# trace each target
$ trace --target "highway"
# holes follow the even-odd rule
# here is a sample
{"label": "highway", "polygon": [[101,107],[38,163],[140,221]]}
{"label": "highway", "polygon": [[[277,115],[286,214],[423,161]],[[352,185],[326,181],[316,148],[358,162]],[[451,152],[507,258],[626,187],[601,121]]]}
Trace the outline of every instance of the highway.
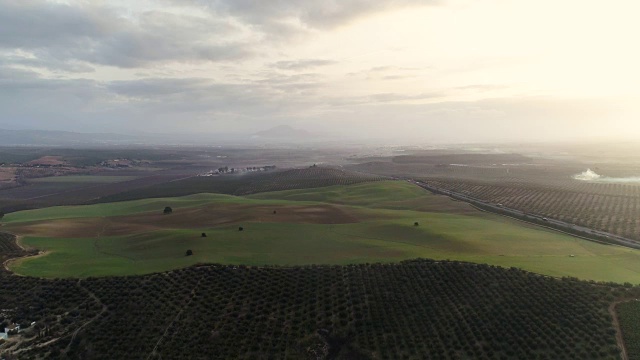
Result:
{"label": "highway", "polygon": [[[478,206],[485,210],[497,213],[515,217],[521,220],[569,233],[601,243],[608,243],[636,249],[640,249],[640,241],[627,238],[614,234],[581,226],[555,219],[550,218],[540,215],[528,213],[515,209],[506,207],[500,204],[490,203],[480,199],[464,194],[434,187],[422,181],[411,179],[404,179],[431,192],[448,196],[454,199],[466,202],[472,205]],[[531,221],[527,219],[532,219],[538,221]]]}

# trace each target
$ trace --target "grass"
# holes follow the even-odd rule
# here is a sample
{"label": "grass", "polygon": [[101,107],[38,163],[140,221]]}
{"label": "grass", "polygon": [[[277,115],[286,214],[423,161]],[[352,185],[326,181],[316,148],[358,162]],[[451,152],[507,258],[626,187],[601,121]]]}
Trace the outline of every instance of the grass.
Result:
{"label": "grass", "polygon": [[212,202],[225,203],[241,203],[250,201],[239,197],[217,194],[198,194],[176,198],[157,198],[123,202],[78,206],[59,206],[18,212],[6,214],[2,221],[4,224],[11,224],[46,220],[119,216],[157,211],[161,211],[166,206],[170,206],[175,209],[195,207],[207,204]]}
{"label": "grass", "polygon": [[[568,276],[603,281],[640,283],[640,251],[595,243],[472,209],[466,204],[431,194],[405,182],[380,182],[366,184],[277,192],[241,197],[212,194],[202,194],[178,198],[152,199],[82,206],[49,208],[8,214],[3,220],[8,230],[24,236],[22,243],[48,252],[45,256],[16,260],[9,265],[20,274],[47,277],[75,277],[142,274],[184,267],[196,263],[219,263],[257,265],[347,264],[356,263],[392,262],[419,257],[458,260],[520,268],[553,276]],[[160,214],[164,206],[172,206],[174,213],[165,217]],[[186,249],[192,249],[194,256],[185,256]]]}
{"label": "grass", "polygon": [[404,202],[410,201],[416,199],[424,199],[434,197],[417,186],[411,186],[406,183],[398,181],[383,181],[376,183],[366,183],[347,186],[333,186],[322,188],[303,189],[262,193],[248,196],[248,198],[257,199],[274,199],[294,201],[305,201],[324,202],[357,206],[375,207],[379,208],[399,206]]}

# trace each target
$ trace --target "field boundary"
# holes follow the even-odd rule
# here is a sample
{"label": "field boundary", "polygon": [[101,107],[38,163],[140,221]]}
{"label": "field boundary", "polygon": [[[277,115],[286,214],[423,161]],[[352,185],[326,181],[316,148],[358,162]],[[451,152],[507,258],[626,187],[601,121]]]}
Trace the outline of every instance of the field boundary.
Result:
{"label": "field boundary", "polygon": [[25,253],[22,255],[8,258],[3,261],[2,265],[4,270],[18,276],[23,276],[25,275],[18,274],[13,271],[9,268],[9,264],[14,261],[31,257],[37,257],[42,256],[47,254],[47,252],[34,249],[35,253],[29,250],[22,245],[20,241],[23,237],[9,232],[4,231],[0,231],[0,233],[8,234],[13,237],[15,244]]}
{"label": "field boundary", "polygon": [[529,221],[512,216],[495,212],[490,211],[477,206],[471,203],[467,203],[472,207],[482,212],[488,213],[504,217],[517,221],[529,224],[538,227],[546,229],[568,235],[577,238],[598,243],[602,245],[613,246],[623,246],[619,245],[610,243],[599,240],[586,237],[572,233],[564,231],[559,229]]}
{"label": "field boundary", "polygon": [[621,353],[621,360],[629,360],[628,354],[624,340],[622,329],[620,325],[618,312],[617,309],[618,305],[629,302],[634,301],[633,299],[625,299],[623,300],[614,301],[608,308],[608,312],[612,317],[613,324],[616,331],[616,340],[620,349]]}
{"label": "field boundary", "polygon": [[[499,215],[514,219],[548,229],[559,232],[590,241],[608,245],[615,245],[635,249],[640,249],[640,242],[632,239],[624,238],[614,234],[599,231],[574,224],[549,218],[524,213],[522,211],[498,205],[491,204],[482,200],[463,194],[448,190],[444,190],[433,186],[422,181],[408,180],[415,185],[435,194],[444,195],[456,200],[465,202],[477,209]],[[596,234],[588,237],[589,233]],[[565,228],[565,230],[558,228],[560,227]],[[571,229],[575,231],[566,231]]]}

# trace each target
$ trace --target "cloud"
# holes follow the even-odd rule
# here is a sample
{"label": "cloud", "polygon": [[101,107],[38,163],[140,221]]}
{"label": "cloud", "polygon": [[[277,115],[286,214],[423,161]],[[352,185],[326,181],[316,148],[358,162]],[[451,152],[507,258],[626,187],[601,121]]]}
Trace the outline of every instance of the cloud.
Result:
{"label": "cloud", "polygon": [[369,79],[396,80],[413,77],[425,70],[431,69],[427,66],[419,68],[409,67],[400,67],[387,65],[385,66],[378,66],[355,72],[346,73],[347,76]]}
{"label": "cloud", "polygon": [[319,74],[281,75],[266,73],[258,82],[221,82],[199,77],[174,79],[168,78],[153,78],[118,81],[101,81],[85,79],[56,79],[44,78],[36,72],[0,66],[0,106],[3,110],[2,122],[18,124],[22,127],[80,131],[128,132],[133,131],[214,133],[240,131],[250,132],[277,124],[310,124],[312,128],[366,137],[418,139],[441,142],[452,141],[546,140],[563,138],[572,133],[575,137],[598,135],[602,132],[597,125],[616,114],[616,103],[586,99],[568,100],[553,98],[490,99],[479,101],[441,101],[441,93],[375,93],[361,96],[339,97],[331,95],[331,84],[324,84]]}
{"label": "cloud", "polygon": [[22,65],[43,66],[50,62],[52,68],[64,69],[61,63],[67,62],[77,67],[82,63],[116,66],[125,68],[142,66],[154,63],[208,61],[234,61],[253,56],[252,43],[243,37],[243,29],[227,19],[210,16],[198,16],[190,14],[176,14],[165,11],[143,11],[126,16],[128,10],[82,2],[68,4],[28,0],[7,0],[0,3],[0,48],[7,50],[19,50],[38,60],[15,58],[15,62]]}
{"label": "cloud", "polygon": [[87,39],[103,37],[121,26],[124,22],[110,9],[101,7],[83,6],[74,6],[58,3],[50,3],[33,0],[5,0],[0,3],[0,23],[4,25],[0,29],[0,46],[7,48],[44,48],[53,43],[59,46],[77,45]]}
{"label": "cloud", "polygon": [[412,78],[412,76],[408,75],[388,75],[381,78],[384,80],[397,80],[409,78]]}
{"label": "cloud", "polygon": [[[308,35],[310,29],[322,30],[345,24],[366,15],[387,10],[435,3],[435,1],[399,0],[288,1],[284,0],[265,1],[251,0],[165,0],[164,3],[174,5],[166,8],[153,2],[132,5],[125,2],[97,2],[79,1],[57,2],[41,0],[2,0],[0,6],[0,51],[19,53],[27,56],[13,56],[12,61],[17,65],[42,68],[52,71],[89,72],[102,65],[124,68],[135,68],[167,63],[222,62],[235,62],[251,58],[268,50],[270,44],[286,45],[291,38]],[[332,59],[301,59],[274,62],[271,66],[284,70],[299,70],[335,64]]]}
{"label": "cloud", "polygon": [[111,103],[117,100],[96,81],[84,79],[44,79],[36,72],[0,66],[0,106],[3,110],[1,120],[15,128],[93,131],[99,129],[100,123],[107,120],[99,116],[107,109],[112,107]]}
{"label": "cloud", "polygon": [[349,107],[367,105],[378,106],[376,105],[391,103],[398,103],[410,101],[417,101],[432,100],[442,98],[444,94],[435,92],[433,93],[407,94],[391,93],[379,93],[362,96],[344,97],[330,97],[324,99],[324,103],[334,107]]}
{"label": "cloud", "polygon": [[74,60],[60,60],[42,53],[39,58],[29,54],[9,53],[4,53],[0,52],[0,65],[9,65],[20,68],[39,69],[45,69],[52,72],[59,73],[87,73],[94,72],[95,68],[86,62]]}
{"label": "cloud", "polygon": [[328,84],[322,81],[322,75],[315,73],[299,73],[291,75],[285,74],[275,71],[272,72],[266,71],[261,73],[261,78],[252,82],[253,83],[271,89],[272,91],[291,95],[296,94],[304,94],[309,95],[314,94]]}
{"label": "cloud", "polygon": [[495,90],[500,90],[508,88],[509,87],[505,85],[491,84],[475,84],[471,85],[468,85],[455,87],[454,89],[459,90],[466,90],[470,91],[483,92]]}
{"label": "cloud", "polygon": [[285,19],[294,19],[311,28],[326,29],[342,25],[366,15],[391,9],[398,9],[413,6],[423,6],[436,3],[436,1],[424,0],[332,0],[325,1],[307,0],[275,0],[271,1],[253,0],[219,0],[211,2],[218,11],[223,11],[246,20],[254,24],[267,24]]}
{"label": "cloud", "polygon": [[300,59],[302,60],[284,61],[279,61],[270,65],[272,67],[284,70],[303,70],[311,68],[323,66],[332,65],[337,63],[337,61],[321,59]]}
{"label": "cloud", "polygon": [[363,137],[380,138],[391,138],[429,142],[441,142],[550,141],[569,138],[576,139],[611,135],[616,133],[612,128],[608,134],[599,125],[617,115],[620,104],[614,101],[590,99],[564,99],[549,97],[522,97],[517,99],[511,98],[495,98],[476,101],[432,101],[428,103],[396,102],[374,102],[359,106],[338,107],[345,111],[326,121],[327,126],[336,125],[346,118],[350,119],[350,127],[363,129],[361,133]]}
{"label": "cloud", "polygon": [[[498,61],[483,63],[484,55],[448,58],[449,50],[432,47],[423,34],[412,40],[413,27],[394,38],[393,32],[383,28],[384,37],[360,27],[336,29],[371,16],[398,9],[434,5],[439,1],[397,0],[143,0],[139,1],[35,0],[0,0],[0,123],[33,128],[53,128],[62,130],[127,132],[133,130],[210,132],[247,129],[251,132],[277,124],[305,123],[346,133],[365,133],[377,136],[435,136],[436,140],[527,138],[598,133],[594,128],[628,133],[625,125],[638,118],[615,120],[619,112],[614,100],[603,98],[575,100],[524,97],[520,94],[567,94],[570,90],[545,90],[545,83],[522,86],[525,82],[502,67],[510,57],[506,54]],[[415,48],[430,56],[405,56],[390,48],[409,46],[412,41],[421,41]],[[346,44],[357,44],[353,49],[332,48],[332,44]],[[507,96],[510,92],[514,98],[486,99],[496,94]],[[514,82],[509,87],[495,84]],[[310,45],[300,40],[317,41]],[[420,26],[421,13],[415,25]]]}
{"label": "cloud", "polygon": [[310,29],[317,30],[325,30],[344,25],[371,14],[410,7],[425,6],[439,4],[441,0],[329,0],[325,1],[307,0],[272,0],[268,1],[260,0],[165,0],[165,2],[178,6],[196,6],[202,9],[206,9],[220,15],[228,15],[250,25],[273,38],[291,37]]}
{"label": "cloud", "polygon": [[371,95],[368,97],[375,102],[391,102],[411,100],[421,100],[438,98],[444,95],[440,93],[423,93],[414,95],[406,94],[384,93],[377,94]]}

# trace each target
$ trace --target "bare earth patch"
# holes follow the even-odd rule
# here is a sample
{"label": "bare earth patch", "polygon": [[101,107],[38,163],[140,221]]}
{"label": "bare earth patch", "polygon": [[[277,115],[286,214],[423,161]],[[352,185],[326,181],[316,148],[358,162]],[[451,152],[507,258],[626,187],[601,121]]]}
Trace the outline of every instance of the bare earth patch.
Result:
{"label": "bare earth patch", "polygon": [[100,236],[120,236],[143,233],[162,229],[197,228],[202,228],[246,222],[306,223],[313,224],[336,224],[355,223],[361,221],[356,215],[345,210],[341,206],[329,205],[297,206],[266,206],[227,204],[215,204],[204,207],[185,209],[177,209],[171,214],[165,215],[160,211],[156,214],[143,214],[126,216],[95,218],[65,219],[35,222],[10,226],[11,230],[24,236],[68,238],[78,238]]}
{"label": "bare earth patch", "polygon": [[9,181],[13,181],[15,178],[15,168],[5,167],[0,167],[0,182]]}
{"label": "bare earth patch", "polygon": [[338,206],[330,205],[296,206],[283,206],[215,204],[201,208],[178,210],[169,215],[160,214],[144,214],[119,218],[120,221],[125,221],[130,224],[151,225],[168,228],[202,227],[222,225],[232,223],[256,221],[261,222],[308,223],[319,224],[339,224],[360,222],[357,217]]}
{"label": "bare earth patch", "polygon": [[38,159],[34,160],[33,160],[27,163],[29,165],[46,165],[50,166],[59,165],[65,165],[67,164],[61,157],[57,156],[44,156]]}

